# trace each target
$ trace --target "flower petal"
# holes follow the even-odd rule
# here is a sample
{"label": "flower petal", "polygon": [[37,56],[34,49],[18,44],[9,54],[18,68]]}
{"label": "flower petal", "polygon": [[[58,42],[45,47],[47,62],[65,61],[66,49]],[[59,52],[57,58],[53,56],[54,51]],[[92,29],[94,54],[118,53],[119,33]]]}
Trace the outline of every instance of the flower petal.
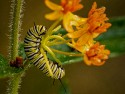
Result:
{"label": "flower petal", "polygon": [[54,3],[49,0],[45,0],[45,4],[52,10],[63,10],[62,6],[58,5]]}
{"label": "flower petal", "polygon": [[74,6],[74,11],[73,12],[81,9],[82,7],[83,9],[83,5],[81,4],[77,5],[75,8]]}
{"label": "flower petal", "polygon": [[66,0],[61,0],[61,5],[63,6],[68,2]]}
{"label": "flower petal", "polygon": [[45,18],[49,20],[56,20],[62,16],[62,13],[57,12],[59,11],[55,11],[51,13],[45,15]]}
{"label": "flower petal", "polygon": [[73,27],[71,26],[78,24],[76,22],[80,20],[81,18],[79,16],[75,15],[70,12],[68,12],[68,13],[64,15],[63,20],[63,24],[64,28],[68,31],[66,32],[74,32]]}
{"label": "flower petal", "polygon": [[66,32],[73,32],[73,27],[72,29],[71,21],[73,17],[73,14],[69,12],[69,14],[68,12],[65,16],[64,14],[63,20],[63,24],[64,28],[68,31]]}
{"label": "flower petal", "polygon": [[68,37],[71,38],[79,38],[83,33],[84,32],[80,30],[78,31],[72,32],[67,34]]}
{"label": "flower petal", "polygon": [[83,29],[77,31],[71,32],[67,34],[69,38],[78,38],[84,34],[86,31],[87,33],[88,28],[86,26],[85,28],[81,28]]}
{"label": "flower petal", "polygon": [[93,13],[93,11],[94,13],[97,7],[97,3],[95,2],[94,2],[91,9],[88,14],[88,16],[91,16]]}
{"label": "flower petal", "polygon": [[92,63],[88,58],[86,54],[85,53],[83,59],[86,64],[90,66]]}
{"label": "flower petal", "polygon": [[91,35],[88,31],[87,33],[83,34],[78,40],[76,43],[78,44],[76,45],[80,45],[79,46],[87,44],[89,41],[90,40],[94,39],[93,38],[92,33]]}
{"label": "flower petal", "polygon": [[82,7],[83,9],[83,5],[79,3],[82,1],[80,0],[73,0],[73,5],[71,6],[74,6],[73,12],[81,9]]}
{"label": "flower petal", "polygon": [[92,65],[99,66],[103,65],[105,62],[106,61],[101,61],[101,60],[97,58],[92,58],[94,59],[90,61],[92,61]]}

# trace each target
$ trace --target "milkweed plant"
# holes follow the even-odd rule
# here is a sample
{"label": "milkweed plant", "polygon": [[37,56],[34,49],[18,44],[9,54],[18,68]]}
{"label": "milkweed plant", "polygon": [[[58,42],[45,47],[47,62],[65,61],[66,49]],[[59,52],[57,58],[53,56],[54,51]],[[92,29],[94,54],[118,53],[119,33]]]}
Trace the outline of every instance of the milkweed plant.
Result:
{"label": "milkweed plant", "polygon": [[[34,21],[34,25],[31,27],[29,27],[29,31],[27,30],[22,30],[24,31],[28,31],[26,36],[23,42],[22,43],[19,39],[21,29],[23,13],[23,8],[24,0],[11,0],[10,23],[10,41],[8,58],[5,58],[1,53],[0,58],[0,78],[10,77],[9,78],[11,79],[8,81],[9,85],[7,91],[8,94],[18,94],[18,90],[21,85],[20,86],[21,80],[21,79],[24,75],[25,71],[27,70],[33,65],[37,66],[44,73],[54,79],[59,79],[60,81],[62,77],[66,74],[63,68],[63,65],[68,64],[80,62],[84,62],[87,66],[101,66],[107,62],[105,61],[109,58],[109,54],[111,58],[112,57],[117,56],[123,54],[125,50],[123,49],[125,44],[122,40],[125,41],[124,37],[120,37],[119,33],[114,31],[119,30],[118,24],[117,23],[124,20],[124,22],[125,22],[124,18],[117,18],[109,20],[105,13],[106,7],[104,7],[98,8],[97,3],[93,2],[92,6],[88,13],[88,17],[82,17],[73,12],[75,12],[82,9],[83,5],[81,4],[81,0],[60,0],[60,4],[56,4],[50,0],[44,0],[45,4],[48,8],[52,10],[52,13],[45,14],[45,18],[47,19],[47,22],[54,20],[55,21],[47,30],[44,24],[38,25]],[[118,48],[117,45],[117,38],[122,38],[122,39],[119,45],[122,45],[123,48]],[[122,30],[118,32],[121,32],[122,36],[125,36],[125,34]],[[117,27],[117,30],[116,28],[114,29],[113,27]]]}

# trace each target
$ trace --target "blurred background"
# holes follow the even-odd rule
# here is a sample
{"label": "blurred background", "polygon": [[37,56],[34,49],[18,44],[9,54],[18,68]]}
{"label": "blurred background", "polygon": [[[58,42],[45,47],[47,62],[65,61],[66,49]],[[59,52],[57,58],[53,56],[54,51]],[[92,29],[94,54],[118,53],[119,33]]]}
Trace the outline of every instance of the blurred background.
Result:
{"label": "blurred background", "polygon": [[[125,55],[123,55],[118,57],[107,60],[106,64],[100,67],[88,66],[83,63],[84,62],[67,65],[64,66],[64,67],[66,71],[66,75],[62,80],[65,87],[68,88],[67,93],[70,94],[125,94]],[[53,79],[47,77],[39,70],[35,67],[32,67],[27,71],[25,75],[22,79],[21,87],[19,91],[19,94],[65,94],[63,93],[59,93],[60,90],[64,90],[61,85],[59,81],[57,80],[53,86]],[[24,38],[28,29],[33,26],[33,23],[45,25],[47,27],[49,27],[53,22],[45,19],[44,16],[46,13],[50,13],[51,11],[45,6],[44,1],[45,0],[25,0],[24,9],[24,13],[23,11],[24,16],[22,19],[22,29],[20,39],[22,42]],[[3,55],[7,57],[8,51],[8,44],[9,27],[8,29],[10,14],[9,15],[10,9],[10,0],[1,0],[0,5],[0,53],[5,54]],[[104,6],[107,8],[106,11],[108,17],[110,18],[120,16],[125,16],[125,8],[124,3],[125,5],[125,0],[120,1],[118,0],[96,0],[98,7]],[[95,0],[82,0],[82,4],[84,5],[84,9],[81,10],[75,13],[85,17],[86,17],[88,12],[91,8],[92,4]],[[6,94],[6,91],[8,84],[7,85],[8,78],[4,79],[0,79],[0,94]],[[57,3],[61,2],[57,0],[51,0]]]}

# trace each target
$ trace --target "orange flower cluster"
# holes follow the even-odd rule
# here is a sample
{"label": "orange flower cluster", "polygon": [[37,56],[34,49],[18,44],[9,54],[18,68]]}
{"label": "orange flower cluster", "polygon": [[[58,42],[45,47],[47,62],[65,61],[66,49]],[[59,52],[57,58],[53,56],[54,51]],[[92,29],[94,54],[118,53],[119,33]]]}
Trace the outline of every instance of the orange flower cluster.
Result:
{"label": "orange flower cluster", "polygon": [[61,0],[61,5],[63,8],[62,12],[65,14],[66,13],[70,12],[74,12],[82,8],[83,7],[82,4],[79,4],[81,0]]}
{"label": "orange flower cluster", "polygon": [[87,65],[93,65],[91,64],[98,66],[103,65],[108,58],[108,56],[110,53],[110,51],[108,50],[106,50],[104,45],[99,45],[101,44],[97,43],[95,44],[91,47],[90,48],[87,52],[86,50],[86,53],[84,55],[84,61],[85,61]]}
{"label": "orange flower cluster", "polygon": [[79,5],[80,0],[61,0],[61,4],[59,5],[58,5],[54,3],[49,0],[45,0],[45,4],[52,10],[54,10],[54,12],[50,13],[45,15],[46,18],[50,20],[56,20],[60,18],[60,17],[64,17],[64,18],[68,17],[68,13],[70,12],[74,12],[82,8],[83,7],[80,3]]}
{"label": "orange flower cluster", "polygon": [[88,19],[87,22],[89,25],[89,30],[87,30],[91,33],[96,33],[97,35],[96,36],[99,34],[107,31],[107,27],[108,28],[112,25],[110,23],[106,23],[107,20],[109,20],[106,16],[106,14],[104,14],[106,8],[104,7],[97,9],[97,5],[95,1],[88,15]]}
{"label": "orange flower cluster", "polygon": [[63,18],[63,24],[64,28],[68,31],[67,36],[72,39],[72,43],[73,47],[84,55],[84,60],[87,65],[91,65],[91,64],[99,66],[100,65],[104,64],[105,60],[108,59],[108,56],[110,52],[109,50],[105,50],[105,49],[104,45],[100,45],[100,44],[95,42],[94,39],[95,38],[102,33],[107,31],[107,29],[112,25],[106,21],[108,21],[108,19],[105,13],[104,13],[106,8],[105,7],[99,8],[97,8],[97,6],[96,2],[94,2],[91,9],[88,14],[88,17],[86,18],[80,17],[77,15],[73,15],[75,14],[71,13],[82,8],[83,7],[80,3],[80,0],[61,0],[61,5],[57,5],[53,3],[48,0],[45,0],[46,4],[50,9],[54,10],[54,13],[48,14],[45,17],[50,20],[55,20],[61,17]]}
{"label": "orange flower cluster", "polygon": [[97,6],[97,5],[94,1],[94,3],[91,10],[90,11],[88,15],[88,18],[84,19],[84,23],[82,20],[84,18],[80,18],[82,19],[78,22],[78,26],[76,26],[77,29],[72,32],[69,32],[68,35],[70,38],[75,39],[75,42],[73,42],[75,46],[75,48],[79,49],[80,52],[83,52],[83,48],[80,46],[84,46],[85,44],[92,45],[93,43],[93,38],[95,38],[100,34],[104,32],[106,32],[107,28],[109,28],[111,25],[112,24],[105,22],[109,19],[106,16],[106,14],[104,14],[105,10],[105,7],[104,7],[97,9],[96,10]]}

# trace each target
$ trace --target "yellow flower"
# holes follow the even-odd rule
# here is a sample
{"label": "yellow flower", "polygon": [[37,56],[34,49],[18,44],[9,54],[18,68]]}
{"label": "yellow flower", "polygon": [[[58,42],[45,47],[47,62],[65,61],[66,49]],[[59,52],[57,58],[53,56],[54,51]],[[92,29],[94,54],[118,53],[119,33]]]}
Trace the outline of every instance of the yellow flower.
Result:
{"label": "yellow flower", "polygon": [[82,8],[83,6],[80,4],[79,4],[81,0],[61,0],[61,4],[59,5],[58,5],[54,3],[49,0],[45,0],[45,4],[52,10],[53,10],[55,11],[49,14],[46,14],[45,17],[50,20],[56,20],[60,18],[60,17],[67,16],[64,18],[68,17],[67,13],[70,12],[74,12]]}
{"label": "yellow flower", "polygon": [[[70,27],[66,27],[66,30],[69,30],[67,35],[69,35],[67,36],[73,40],[72,42],[74,46],[74,48],[81,52],[82,52],[86,51],[83,49],[85,45],[89,45],[92,46],[93,44],[93,38],[97,37],[100,34],[104,32],[106,32],[107,28],[108,28],[112,25],[110,23],[106,22],[108,19],[106,16],[106,14],[104,14],[105,10],[105,7],[99,8],[97,10],[97,6],[96,2],[94,2],[90,11],[88,14],[88,18],[84,18],[77,17],[77,19],[79,18],[79,20],[72,25],[71,22],[73,22],[75,21],[74,20],[69,23],[68,23]],[[73,25],[75,26],[75,29],[73,30],[71,30],[71,25],[73,28]]]}
{"label": "yellow flower", "polygon": [[97,43],[95,44],[87,51],[86,52],[84,55],[84,62],[88,65],[94,65],[99,66],[103,65],[108,58],[108,57],[110,53],[110,51],[104,48],[106,47],[103,45],[99,45],[101,44]]}

